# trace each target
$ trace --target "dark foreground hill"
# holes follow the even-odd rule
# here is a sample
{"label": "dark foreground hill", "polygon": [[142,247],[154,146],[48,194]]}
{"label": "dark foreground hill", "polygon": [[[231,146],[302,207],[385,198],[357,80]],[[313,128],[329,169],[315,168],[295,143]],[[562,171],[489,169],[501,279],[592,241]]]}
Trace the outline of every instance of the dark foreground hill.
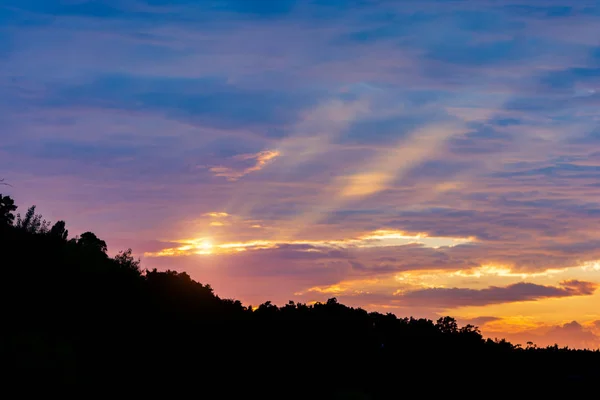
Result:
{"label": "dark foreground hill", "polygon": [[291,303],[279,307],[267,302],[254,311],[235,300],[218,298],[209,285],[199,284],[184,273],[142,270],[129,249],[113,258],[106,255],[106,244],[90,231],[70,240],[63,221],[50,226],[31,208],[25,216],[16,218],[11,198],[0,196],[0,360],[2,388],[22,394],[30,389],[89,397],[105,390],[117,397],[129,393],[146,396],[165,392],[173,398],[175,393],[196,398],[366,398],[396,398],[464,396],[490,398],[508,394],[521,397],[526,390],[531,395],[597,393],[600,374],[600,352],[553,347],[523,349],[503,340],[484,339],[475,326],[458,327],[455,320],[447,316],[435,322],[423,319],[403,318],[347,307],[332,299],[322,304],[311,305]]}

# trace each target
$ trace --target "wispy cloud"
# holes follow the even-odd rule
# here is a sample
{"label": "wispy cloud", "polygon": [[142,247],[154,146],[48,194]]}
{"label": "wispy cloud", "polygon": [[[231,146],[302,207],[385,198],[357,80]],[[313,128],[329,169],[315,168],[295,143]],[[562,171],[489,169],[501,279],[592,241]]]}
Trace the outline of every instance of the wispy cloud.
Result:
{"label": "wispy cloud", "polygon": [[435,126],[427,126],[411,133],[409,137],[403,140],[391,150],[385,150],[369,165],[360,167],[362,171],[348,177],[343,177],[339,195],[345,197],[368,196],[389,188],[392,183],[418,164],[426,161],[444,146],[446,140],[455,135],[459,135],[464,132],[464,126],[459,126],[455,123],[449,122],[443,125]]}
{"label": "wispy cloud", "polygon": [[253,172],[261,171],[268,163],[280,155],[278,151],[267,150],[254,154],[244,154],[233,156],[231,161],[238,162],[242,165],[250,161],[251,166],[245,167],[219,166],[214,166],[209,168],[217,177],[224,177],[229,181],[235,181]]}
{"label": "wispy cloud", "polygon": [[225,218],[230,216],[228,213],[224,212],[209,212],[202,215],[207,216],[215,218]]}
{"label": "wispy cloud", "polygon": [[[255,240],[243,242],[217,243],[213,245],[215,254],[246,251],[284,248],[292,251],[321,253],[325,251],[345,249],[363,249],[416,245],[430,248],[451,247],[471,242],[473,238],[432,237],[422,234],[412,235],[404,232],[379,230],[353,238],[333,240],[301,240],[287,241],[272,239]],[[144,253],[149,257],[174,256],[187,256],[199,254],[197,250],[204,251],[203,245],[205,238],[199,239],[189,239],[176,241],[183,245],[175,248],[166,248],[160,251]],[[251,225],[253,229],[261,226]],[[220,226],[224,226],[218,220]],[[194,246],[199,243],[199,247]]]}
{"label": "wispy cloud", "polygon": [[556,298],[574,296],[588,296],[593,294],[598,287],[596,283],[572,280],[562,282],[557,286],[546,286],[529,283],[518,283],[505,287],[491,287],[483,289],[445,288],[433,288],[397,293],[396,296],[400,303],[421,306],[426,306],[443,309],[477,305],[478,306],[490,304],[529,301],[550,298]]}
{"label": "wispy cloud", "polygon": [[[129,246],[144,254],[147,266],[180,268],[212,282],[227,295],[247,301],[286,300],[296,292],[305,300],[321,300],[333,292],[360,307],[435,316],[442,300],[457,307],[465,296],[482,305],[459,308],[470,316],[497,315],[506,323],[526,311],[546,321],[552,313],[539,310],[557,302],[574,315],[544,325],[562,327],[576,317],[586,331],[590,320],[600,320],[598,295],[575,295],[586,288],[561,286],[563,281],[600,282],[599,271],[592,267],[600,258],[597,228],[600,222],[600,138],[597,111],[600,100],[600,9],[589,2],[515,0],[466,2],[430,1],[368,2],[292,2],[227,1],[218,6],[208,2],[69,2],[6,0],[0,10],[0,123],[3,127],[0,170],[13,187],[5,188],[23,206],[36,203],[47,218],[69,220],[71,232],[93,229],[115,250]],[[418,299],[391,296],[397,291],[421,291]],[[489,303],[494,296],[521,300],[508,303]]]}

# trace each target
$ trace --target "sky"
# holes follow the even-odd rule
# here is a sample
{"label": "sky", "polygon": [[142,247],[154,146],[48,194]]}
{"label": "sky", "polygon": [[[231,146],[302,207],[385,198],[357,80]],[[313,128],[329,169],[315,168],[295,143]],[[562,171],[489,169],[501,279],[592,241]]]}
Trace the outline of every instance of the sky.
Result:
{"label": "sky", "polygon": [[14,198],[22,211],[34,203],[47,220],[66,220],[71,236],[91,230],[108,243],[110,254],[131,247],[145,268],[184,270],[201,283],[209,283],[219,296],[257,305],[265,301],[312,303],[334,297],[346,305],[399,315],[434,319],[448,315],[480,327],[485,337],[506,338],[516,343],[596,348],[600,346],[600,107],[600,6],[597,1],[480,0],[476,1],[422,0],[264,0],[0,0],[0,176],[13,186],[0,188]]}

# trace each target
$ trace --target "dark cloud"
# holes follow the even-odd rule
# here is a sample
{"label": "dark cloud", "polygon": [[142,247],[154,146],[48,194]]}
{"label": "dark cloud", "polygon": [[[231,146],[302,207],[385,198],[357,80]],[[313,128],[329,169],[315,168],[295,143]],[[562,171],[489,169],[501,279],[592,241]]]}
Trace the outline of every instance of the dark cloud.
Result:
{"label": "dark cloud", "polygon": [[481,306],[485,305],[525,301],[532,301],[547,298],[554,298],[590,295],[594,293],[598,285],[591,282],[572,281],[561,282],[559,286],[547,286],[528,283],[518,283],[504,287],[498,287],[492,286],[485,289],[443,288],[435,288],[410,291],[396,296],[399,302],[404,305],[427,306],[437,308],[452,308],[468,306]]}
{"label": "dark cloud", "polygon": [[459,322],[464,325],[469,324],[479,327],[481,327],[486,324],[490,322],[500,321],[503,319],[499,317],[487,316],[480,316],[482,317],[478,317],[466,319],[460,319]]}
{"label": "dark cloud", "polygon": [[485,211],[442,208],[434,208],[421,211],[407,212],[402,213],[388,224],[391,226],[409,231],[416,231],[423,230],[434,236],[461,237],[475,236],[485,241],[505,241],[513,239],[515,232],[522,234],[528,232],[532,234],[542,231],[551,231],[559,226],[556,222],[543,218],[535,218],[524,210],[511,212]]}

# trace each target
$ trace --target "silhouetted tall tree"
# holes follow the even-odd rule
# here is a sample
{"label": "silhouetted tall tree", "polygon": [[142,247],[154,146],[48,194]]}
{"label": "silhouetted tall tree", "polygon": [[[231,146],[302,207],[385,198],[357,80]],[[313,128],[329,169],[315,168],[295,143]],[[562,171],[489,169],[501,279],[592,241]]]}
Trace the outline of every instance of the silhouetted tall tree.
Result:
{"label": "silhouetted tall tree", "polygon": [[13,225],[15,218],[13,212],[17,210],[17,206],[15,204],[13,199],[8,196],[3,196],[0,192],[0,225]]}
{"label": "silhouetted tall tree", "polygon": [[27,211],[24,217],[22,219],[20,214],[17,214],[17,218],[16,227],[29,233],[47,233],[50,223],[44,219],[41,214],[35,214],[36,206],[32,205]]}
{"label": "silhouetted tall tree", "polygon": [[114,258],[116,264],[125,269],[134,271],[140,273],[140,264],[141,263],[140,259],[134,259],[132,255],[132,249],[130,248],[124,251],[120,251]]}
{"label": "silhouetted tall tree", "polygon": [[51,228],[49,232],[50,235],[54,237],[60,238],[62,240],[66,241],[68,238],[68,230],[66,229],[66,225],[65,221],[60,220],[55,223]]}
{"label": "silhouetted tall tree", "polygon": [[87,249],[96,250],[103,253],[107,253],[107,245],[105,241],[100,239],[93,233],[88,231],[82,234],[76,243]]}
{"label": "silhouetted tall tree", "polygon": [[438,328],[440,332],[447,334],[454,334],[458,332],[458,326],[457,322],[454,318],[447,316],[438,319],[435,326]]}

